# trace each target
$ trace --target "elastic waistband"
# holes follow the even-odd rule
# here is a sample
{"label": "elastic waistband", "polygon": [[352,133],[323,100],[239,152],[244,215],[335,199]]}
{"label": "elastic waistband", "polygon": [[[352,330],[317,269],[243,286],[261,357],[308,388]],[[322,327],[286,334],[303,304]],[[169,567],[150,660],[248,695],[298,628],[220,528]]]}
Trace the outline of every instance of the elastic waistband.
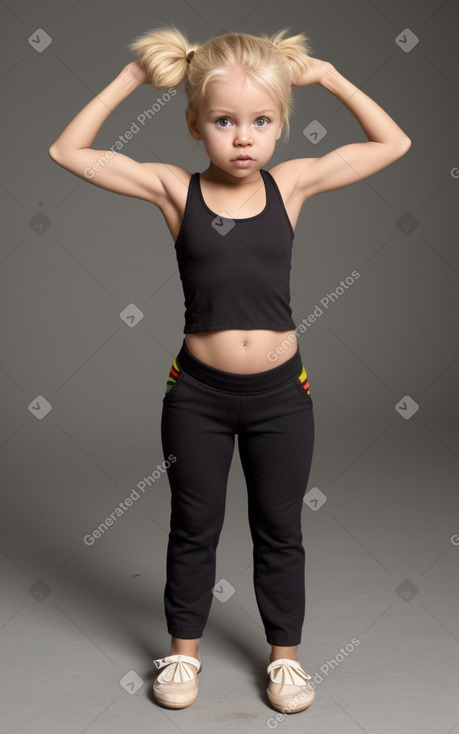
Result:
{"label": "elastic waistband", "polygon": [[189,350],[184,340],[181,348],[176,358],[180,368],[196,379],[213,387],[228,390],[247,392],[271,389],[279,386],[291,379],[299,376],[303,367],[299,348],[291,358],[282,364],[262,372],[248,374],[223,371],[207,364],[198,359]]}

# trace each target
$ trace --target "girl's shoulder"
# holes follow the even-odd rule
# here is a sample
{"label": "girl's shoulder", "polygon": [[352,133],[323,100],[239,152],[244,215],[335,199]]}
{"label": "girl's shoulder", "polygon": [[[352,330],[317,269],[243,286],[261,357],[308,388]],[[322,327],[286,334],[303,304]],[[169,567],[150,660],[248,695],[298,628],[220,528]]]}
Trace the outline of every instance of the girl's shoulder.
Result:
{"label": "girl's shoulder", "polygon": [[280,191],[285,202],[289,201],[297,197],[298,182],[301,175],[305,168],[305,159],[291,159],[279,163],[266,171],[273,177]]}
{"label": "girl's shoulder", "polygon": [[191,172],[181,167],[167,163],[149,163],[144,165],[151,167],[152,174],[156,175],[160,180],[165,192],[169,198],[173,200],[182,197],[184,189],[188,189],[189,184],[192,174]]}
{"label": "girl's shoulder", "polygon": [[300,180],[307,167],[313,159],[292,159],[277,164],[270,169],[266,169],[273,178],[277,186],[291,224],[294,231],[302,209],[308,197],[307,193],[299,185]]}
{"label": "girl's shoulder", "polygon": [[266,170],[271,174],[278,184],[280,183],[285,186],[291,182],[294,186],[298,178],[307,163],[304,162],[309,159],[291,159],[278,163],[274,166]]}
{"label": "girl's shoulder", "polygon": [[184,207],[184,203],[186,199],[192,173],[182,167],[167,163],[146,162],[141,164],[145,175],[150,179],[156,190],[156,195],[153,202],[162,209],[172,207],[176,209],[180,209]]}

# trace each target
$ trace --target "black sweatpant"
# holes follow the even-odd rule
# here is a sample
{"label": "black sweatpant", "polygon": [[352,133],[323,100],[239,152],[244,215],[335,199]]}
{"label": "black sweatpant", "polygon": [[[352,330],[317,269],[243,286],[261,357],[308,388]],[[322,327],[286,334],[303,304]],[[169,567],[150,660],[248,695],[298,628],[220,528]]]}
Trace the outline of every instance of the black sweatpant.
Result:
{"label": "black sweatpant", "polygon": [[299,379],[303,366],[299,350],[288,361],[263,372],[252,374],[230,373],[211,367],[191,354],[184,341],[175,361],[180,370],[172,370],[175,381],[163,399],[161,433],[164,456],[175,455],[167,471],[171,490],[171,514],[166,566],[167,574],[164,601],[168,631],[171,636],[188,639],[201,637],[210,611],[216,579],[216,551],[224,519],[227,481],[237,433],[239,453],[248,491],[248,517],[253,546],[253,580],[256,599],[269,645],[300,645],[305,612],[305,552],[302,542],[301,513],[311,465],[314,440],[314,424],[312,400]]}

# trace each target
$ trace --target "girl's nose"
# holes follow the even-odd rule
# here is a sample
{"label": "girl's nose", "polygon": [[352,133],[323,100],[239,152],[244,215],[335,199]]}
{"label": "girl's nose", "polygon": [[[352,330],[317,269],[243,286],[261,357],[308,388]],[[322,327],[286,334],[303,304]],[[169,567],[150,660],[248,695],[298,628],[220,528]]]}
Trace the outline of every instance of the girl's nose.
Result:
{"label": "girl's nose", "polygon": [[236,144],[242,144],[246,145],[252,143],[252,137],[250,127],[244,127],[246,126],[237,128],[236,132],[235,141]]}

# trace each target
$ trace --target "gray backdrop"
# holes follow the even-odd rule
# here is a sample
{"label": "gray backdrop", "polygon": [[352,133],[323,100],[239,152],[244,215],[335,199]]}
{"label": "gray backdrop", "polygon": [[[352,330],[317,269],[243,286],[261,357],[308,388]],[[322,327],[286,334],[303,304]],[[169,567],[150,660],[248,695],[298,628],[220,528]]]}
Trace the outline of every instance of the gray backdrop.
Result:
{"label": "gray backdrop", "polygon": [[[457,38],[458,6],[456,0],[365,0],[306,2],[173,0],[168,2],[88,0],[2,0],[2,214],[4,227],[0,273],[3,336],[0,375],[3,399],[0,451],[2,469],[0,645],[2,649],[1,734],[155,731],[169,732],[303,730],[326,734],[459,733],[457,577],[459,546],[458,477],[458,299],[457,196],[459,187]],[[162,600],[170,500],[160,441],[160,412],[169,367],[183,340],[183,299],[172,240],[158,209],[140,200],[119,196],[86,184],[51,161],[46,150],[75,114],[133,58],[126,48],[137,35],[157,24],[173,23],[199,43],[224,30],[272,32],[284,27],[310,35],[315,56],[329,61],[386,109],[413,140],[409,153],[387,169],[358,184],[315,197],[305,204],[296,229],[291,287],[295,324],[317,313],[299,344],[310,380],[317,426],[315,458],[303,508],[304,541],[307,555],[307,612],[299,660],[314,678],[317,699],[309,711],[277,721],[264,696],[269,651],[254,598],[246,491],[236,450],[229,479],[226,518],[218,551],[216,596],[200,650],[204,665],[196,705],[181,712],[162,709],[151,702],[152,659],[169,651]],[[105,150],[129,129],[139,128],[121,151],[140,161],[165,161],[196,171],[208,166],[204,152],[192,146],[185,123],[182,91],[141,124],[142,116],[164,92],[144,86],[127,99],[105,123],[93,146]],[[318,86],[297,90],[289,144],[278,147],[271,165],[290,157],[320,156],[341,145],[366,139],[356,120],[334,96]],[[316,144],[303,131],[316,119],[327,131]],[[97,528],[121,503],[125,508],[97,539]],[[345,290],[336,288],[355,270],[360,276]]]}

